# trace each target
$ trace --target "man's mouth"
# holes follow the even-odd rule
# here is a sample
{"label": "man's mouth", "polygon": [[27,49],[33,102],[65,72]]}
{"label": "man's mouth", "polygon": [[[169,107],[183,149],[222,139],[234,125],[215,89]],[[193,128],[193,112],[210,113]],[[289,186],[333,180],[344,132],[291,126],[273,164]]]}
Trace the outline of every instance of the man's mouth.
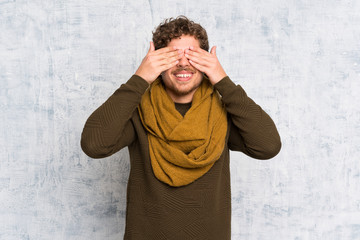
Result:
{"label": "man's mouth", "polygon": [[176,77],[181,78],[185,78],[190,77],[193,75],[191,74],[177,74]]}
{"label": "man's mouth", "polygon": [[192,72],[185,71],[182,71],[174,73],[174,75],[178,81],[187,81],[191,79],[194,73]]}

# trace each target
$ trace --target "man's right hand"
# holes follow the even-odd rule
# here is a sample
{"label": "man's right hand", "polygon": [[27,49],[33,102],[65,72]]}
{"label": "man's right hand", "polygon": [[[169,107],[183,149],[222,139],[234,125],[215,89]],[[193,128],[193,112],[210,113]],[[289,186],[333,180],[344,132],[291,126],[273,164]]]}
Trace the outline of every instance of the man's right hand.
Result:
{"label": "man's right hand", "polygon": [[150,84],[163,72],[175,66],[183,56],[183,51],[174,47],[166,47],[156,50],[153,42],[150,42],[150,48],[146,56],[145,56],[135,74],[141,77],[145,80]]}

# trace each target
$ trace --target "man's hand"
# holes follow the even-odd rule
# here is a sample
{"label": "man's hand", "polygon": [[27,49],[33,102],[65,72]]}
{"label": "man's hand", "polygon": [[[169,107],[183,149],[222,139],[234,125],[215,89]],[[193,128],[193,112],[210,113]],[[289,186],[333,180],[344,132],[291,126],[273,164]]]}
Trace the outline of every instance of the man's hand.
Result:
{"label": "man's hand", "polygon": [[179,60],[183,55],[183,51],[179,50],[175,47],[166,47],[159,49],[155,51],[154,43],[150,41],[150,48],[146,56],[145,56],[135,74],[141,77],[145,80],[150,84],[164,71],[176,65],[179,61]]}
{"label": "man's hand", "polygon": [[210,82],[214,85],[222,79],[227,76],[218,59],[216,55],[216,46],[213,46],[210,52],[210,53],[200,48],[191,46],[190,48],[185,50],[185,56],[188,58],[191,65],[200,71],[205,73],[209,78]]}

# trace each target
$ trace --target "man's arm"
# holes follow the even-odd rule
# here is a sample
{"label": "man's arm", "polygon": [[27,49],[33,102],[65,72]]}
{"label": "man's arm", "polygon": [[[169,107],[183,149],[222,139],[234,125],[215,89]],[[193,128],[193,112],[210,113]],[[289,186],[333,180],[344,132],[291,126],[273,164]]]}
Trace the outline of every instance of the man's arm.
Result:
{"label": "man's arm", "polygon": [[277,155],[281,148],[281,143],[279,134],[274,123],[267,113],[249,97],[240,85],[236,85],[231,81],[229,77],[225,77],[214,86],[222,96],[222,100],[231,119],[232,124],[231,125],[230,133],[228,145],[231,150],[241,151],[251,157],[259,159],[268,159]]}
{"label": "man's arm", "polygon": [[135,134],[133,126],[130,120],[140,101],[143,94],[149,85],[146,81],[137,75],[133,75],[129,80],[118,89],[114,93],[109,99],[93,112],[86,122],[81,137],[81,146],[84,152],[89,156],[93,158],[100,158],[109,156],[131,143],[135,139]]}
{"label": "man's arm", "polygon": [[268,159],[273,157],[280,151],[281,143],[279,135],[275,125],[271,118],[251,99],[247,95],[241,86],[234,84],[226,74],[219,61],[216,55],[216,47],[214,46],[209,53],[201,48],[191,47],[185,51],[185,55],[193,66],[207,75],[210,81],[222,96],[222,100],[230,117],[232,122],[230,131],[229,142],[228,142],[230,149],[234,150],[241,151],[250,156],[259,159]]}
{"label": "man's arm", "polygon": [[81,141],[81,146],[84,152],[89,156],[95,158],[100,158],[109,156],[118,151],[124,147],[129,145],[135,138],[135,131],[131,121],[131,117],[138,106],[144,93],[150,84],[164,71],[176,65],[180,57],[181,59],[183,52],[173,47],[166,47],[155,51],[154,43],[150,42],[150,47],[148,52],[134,75],[129,79],[127,83],[122,85],[115,93],[90,116],[85,124],[82,134]]}

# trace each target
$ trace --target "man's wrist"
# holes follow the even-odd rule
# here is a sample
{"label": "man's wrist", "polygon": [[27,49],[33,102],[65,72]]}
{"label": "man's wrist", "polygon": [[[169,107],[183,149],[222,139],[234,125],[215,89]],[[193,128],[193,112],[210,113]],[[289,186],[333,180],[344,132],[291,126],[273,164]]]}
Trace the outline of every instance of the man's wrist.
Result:
{"label": "man's wrist", "polygon": [[147,77],[137,71],[137,73],[136,71],[134,75],[138,76],[148,83],[149,84],[151,84],[153,82],[149,80],[148,81]]}
{"label": "man's wrist", "polygon": [[227,77],[226,73],[222,73],[224,74],[220,74],[214,77],[210,77],[209,75],[209,79],[212,84],[213,85],[217,84],[219,82],[226,77]]}

